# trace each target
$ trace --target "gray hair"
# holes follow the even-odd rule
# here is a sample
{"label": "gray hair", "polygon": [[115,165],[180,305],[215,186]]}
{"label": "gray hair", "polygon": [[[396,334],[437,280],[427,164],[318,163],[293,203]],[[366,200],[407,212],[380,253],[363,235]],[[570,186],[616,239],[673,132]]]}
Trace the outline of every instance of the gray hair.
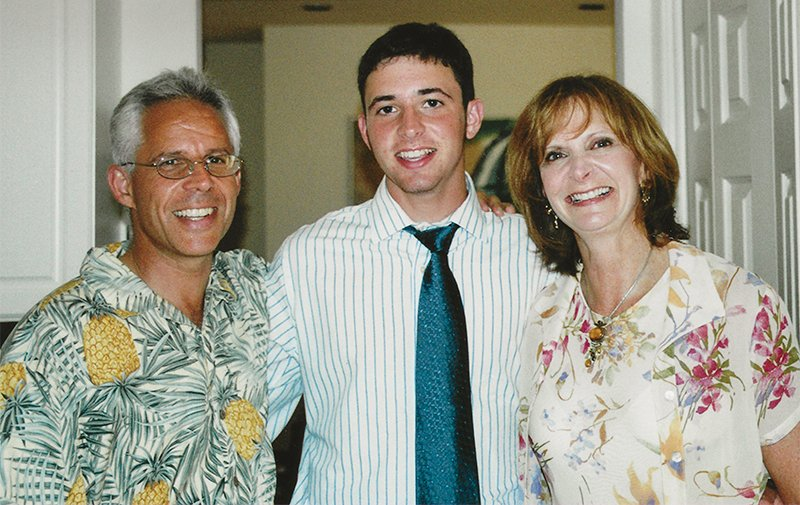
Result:
{"label": "gray hair", "polygon": [[132,89],[123,97],[115,108],[111,117],[110,130],[113,162],[120,165],[134,160],[137,151],[142,143],[142,117],[146,108],[155,104],[176,99],[192,99],[211,106],[219,113],[235,155],[239,154],[241,136],[238,122],[229,99],[224,92],[213,84],[205,74],[188,67],[184,67],[177,70],[165,70],[155,77],[139,84]]}

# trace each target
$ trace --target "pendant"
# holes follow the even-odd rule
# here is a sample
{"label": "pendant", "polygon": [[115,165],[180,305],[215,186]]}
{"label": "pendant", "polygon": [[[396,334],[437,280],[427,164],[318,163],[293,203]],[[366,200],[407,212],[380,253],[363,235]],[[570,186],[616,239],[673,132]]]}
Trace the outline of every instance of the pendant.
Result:
{"label": "pendant", "polygon": [[605,325],[603,321],[597,321],[595,326],[590,329],[588,334],[591,342],[595,342],[602,341],[605,335],[604,328]]}
{"label": "pendant", "polygon": [[590,341],[588,352],[588,357],[585,361],[585,367],[590,368],[599,354],[601,344],[606,335],[606,321],[601,319],[595,322],[595,326],[589,330],[588,334]]}

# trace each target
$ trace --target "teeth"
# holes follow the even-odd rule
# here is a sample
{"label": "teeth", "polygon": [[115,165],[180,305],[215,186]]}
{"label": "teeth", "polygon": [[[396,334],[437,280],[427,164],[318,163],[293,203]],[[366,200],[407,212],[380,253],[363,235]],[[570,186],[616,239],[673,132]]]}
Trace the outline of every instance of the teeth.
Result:
{"label": "teeth", "polygon": [[599,188],[583,193],[578,193],[570,195],[571,203],[577,203],[604,195],[611,191],[609,187],[602,187],[604,188]]}
{"label": "teeth", "polygon": [[199,219],[208,216],[215,210],[210,207],[208,208],[189,209],[174,211],[174,216],[182,218]]}
{"label": "teeth", "polygon": [[435,152],[435,149],[417,149],[419,150],[404,151],[397,153],[397,157],[401,158],[405,160],[414,160],[418,159]]}

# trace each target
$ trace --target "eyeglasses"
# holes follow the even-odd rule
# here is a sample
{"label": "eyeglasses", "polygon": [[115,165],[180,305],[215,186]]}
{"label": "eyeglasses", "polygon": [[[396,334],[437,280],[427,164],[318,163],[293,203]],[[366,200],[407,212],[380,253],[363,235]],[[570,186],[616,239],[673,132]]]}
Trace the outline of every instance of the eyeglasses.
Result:
{"label": "eyeglasses", "polygon": [[131,165],[151,168],[155,168],[158,174],[168,179],[182,179],[187,177],[192,174],[195,169],[195,165],[199,163],[212,175],[216,177],[226,177],[234,175],[240,171],[244,165],[244,160],[233,155],[227,154],[222,154],[218,155],[210,155],[199,161],[192,161],[185,158],[177,157],[162,157],[153,163],[147,164],[132,162],[127,162],[120,165],[125,166]]}

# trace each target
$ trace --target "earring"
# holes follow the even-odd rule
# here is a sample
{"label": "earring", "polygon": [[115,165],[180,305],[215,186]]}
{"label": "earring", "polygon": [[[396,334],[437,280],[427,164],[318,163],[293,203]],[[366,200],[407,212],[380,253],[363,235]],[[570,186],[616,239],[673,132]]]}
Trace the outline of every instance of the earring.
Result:
{"label": "earring", "polygon": [[651,198],[651,188],[643,184],[641,185],[640,186],[640,196],[642,203],[646,205],[650,200]]}
{"label": "earring", "polygon": [[546,214],[552,216],[553,218],[553,225],[556,230],[559,229],[559,220],[557,215],[549,205],[549,204],[545,203],[545,208]]}

